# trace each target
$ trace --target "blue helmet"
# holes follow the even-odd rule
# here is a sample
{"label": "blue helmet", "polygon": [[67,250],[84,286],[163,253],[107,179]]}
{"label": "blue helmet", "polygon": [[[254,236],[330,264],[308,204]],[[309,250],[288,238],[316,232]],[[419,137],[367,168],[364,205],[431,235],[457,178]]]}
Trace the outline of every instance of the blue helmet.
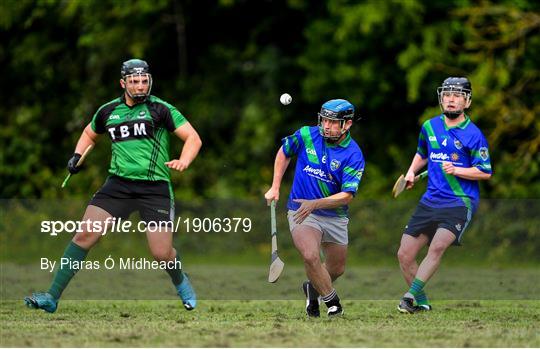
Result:
{"label": "blue helmet", "polygon": [[[339,140],[343,134],[347,132],[348,128],[346,130],[345,125],[346,121],[354,119],[354,115],[355,109],[353,105],[346,100],[342,99],[334,99],[328,101],[323,104],[319,113],[318,114],[318,124],[320,133],[326,140],[335,141]],[[322,118],[333,120],[340,120],[341,130],[338,135],[329,135],[325,134],[322,122]]]}
{"label": "blue helmet", "polygon": [[320,117],[324,117],[329,119],[338,120],[352,120],[354,117],[355,108],[351,103],[346,100],[342,99],[335,99],[327,101],[323,104],[321,110],[319,114]]}

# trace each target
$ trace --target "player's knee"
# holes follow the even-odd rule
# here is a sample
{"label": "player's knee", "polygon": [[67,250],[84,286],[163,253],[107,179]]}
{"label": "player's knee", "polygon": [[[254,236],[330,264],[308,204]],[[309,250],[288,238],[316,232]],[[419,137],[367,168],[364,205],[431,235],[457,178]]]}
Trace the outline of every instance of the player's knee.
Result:
{"label": "player's knee", "polygon": [[397,253],[397,257],[400,263],[403,264],[409,264],[413,262],[414,261],[414,257],[412,253],[401,247],[400,247]]}
{"label": "player's knee", "polygon": [[302,256],[305,264],[310,265],[316,265],[320,263],[320,257],[318,252],[312,252],[306,251],[302,253]]}

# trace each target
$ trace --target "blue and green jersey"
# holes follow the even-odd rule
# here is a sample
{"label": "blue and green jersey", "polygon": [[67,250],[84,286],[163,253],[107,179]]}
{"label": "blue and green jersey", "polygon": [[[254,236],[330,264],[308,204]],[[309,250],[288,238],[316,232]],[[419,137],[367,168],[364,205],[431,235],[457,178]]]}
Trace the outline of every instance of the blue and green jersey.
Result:
{"label": "blue and green jersey", "polygon": [[[343,141],[337,145],[326,143],[319,132],[319,128],[304,126],[290,136],[283,138],[282,147],[285,156],[289,158],[294,155],[298,156],[292,189],[287,204],[288,209],[297,210],[300,204],[292,200],[297,199],[307,199],[307,200],[324,198],[340,192],[349,192],[355,195],[357,191],[364,171],[365,161],[361,150],[355,141],[351,138],[349,132]],[[347,217],[348,206],[344,206],[334,209],[321,209],[313,211],[314,214],[325,216]]]}
{"label": "blue and green jersey", "polygon": [[442,168],[443,162],[450,162],[456,167],[468,168],[475,167],[485,173],[491,174],[492,170],[487,140],[479,129],[468,117],[461,123],[453,127],[448,127],[445,123],[443,114],[426,121],[423,125],[419,136],[417,152],[423,159],[428,159],[428,183],[426,192],[421,199],[422,203],[431,207],[450,207],[465,206],[472,211],[476,210],[479,200],[479,186],[477,180],[469,180],[446,174]]}

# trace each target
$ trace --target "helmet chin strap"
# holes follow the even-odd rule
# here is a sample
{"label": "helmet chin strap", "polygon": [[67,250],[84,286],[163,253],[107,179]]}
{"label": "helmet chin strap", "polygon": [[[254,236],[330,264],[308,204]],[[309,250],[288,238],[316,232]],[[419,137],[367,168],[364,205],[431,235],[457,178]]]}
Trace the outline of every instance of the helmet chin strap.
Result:
{"label": "helmet chin strap", "polygon": [[147,95],[145,94],[132,95],[129,91],[129,90],[126,89],[127,93],[132,100],[137,103],[139,103],[143,102],[147,99]]}
{"label": "helmet chin strap", "polygon": [[463,112],[463,110],[459,110],[461,111],[444,111],[443,114],[447,117],[452,120],[457,119]]}
{"label": "helmet chin strap", "polygon": [[124,89],[128,96],[137,104],[146,101],[151,92],[152,86],[153,80],[152,82],[152,78],[149,74],[149,87],[147,93],[137,94],[132,94],[127,87],[127,82],[124,77],[124,81],[125,85]]}

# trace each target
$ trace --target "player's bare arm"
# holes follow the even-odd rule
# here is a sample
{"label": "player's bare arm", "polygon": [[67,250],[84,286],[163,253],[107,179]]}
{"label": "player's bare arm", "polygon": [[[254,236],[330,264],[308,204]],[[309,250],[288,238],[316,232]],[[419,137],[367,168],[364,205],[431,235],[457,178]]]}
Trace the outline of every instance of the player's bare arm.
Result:
{"label": "player's bare arm", "polygon": [[202,142],[198,134],[188,121],[186,123],[178,127],[173,133],[184,142],[180,158],[165,162],[165,165],[172,169],[176,170],[181,172],[187,169],[192,162],[196,157],[200,150],[202,146]]}
{"label": "player's bare arm", "polygon": [[290,162],[290,158],[287,158],[284,153],[281,146],[276,155],[274,166],[274,172],[272,185],[270,189],[264,195],[268,205],[270,205],[270,202],[274,200],[277,201],[279,200],[279,192],[283,176]]}
{"label": "player's bare arm", "polygon": [[348,205],[353,198],[353,194],[349,192],[340,192],[324,198],[312,200],[298,199],[293,200],[296,202],[301,203],[301,205],[296,212],[294,216],[296,223],[299,224],[315,210],[318,209],[330,209],[340,207],[344,205]]}
{"label": "player's bare arm", "polygon": [[[90,146],[94,146],[98,139],[99,135],[93,131],[90,124],[88,124],[82,133],[76,145],[74,153],[68,161],[67,167],[70,175],[78,173],[80,170],[80,166],[79,161],[85,152]],[[69,177],[69,175],[62,185],[63,188],[69,178]]]}
{"label": "player's bare arm", "polygon": [[414,182],[415,174],[417,173],[424,167],[425,167],[428,161],[426,157],[426,159],[424,159],[417,153],[414,157],[405,177],[405,179],[407,182],[406,189],[410,189],[414,186],[415,180]]}
{"label": "player's bare arm", "polygon": [[95,145],[99,137],[99,135],[92,130],[90,123],[85,127],[78,141],[75,149],[75,153],[81,154],[91,145]]}
{"label": "player's bare arm", "polygon": [[464,179],[473,180],[489,180],[492,174],[483,172],[475,167],[464,168],[455,166],[450,162],[444,162],[442,166],[445,173],[459,177]]}

